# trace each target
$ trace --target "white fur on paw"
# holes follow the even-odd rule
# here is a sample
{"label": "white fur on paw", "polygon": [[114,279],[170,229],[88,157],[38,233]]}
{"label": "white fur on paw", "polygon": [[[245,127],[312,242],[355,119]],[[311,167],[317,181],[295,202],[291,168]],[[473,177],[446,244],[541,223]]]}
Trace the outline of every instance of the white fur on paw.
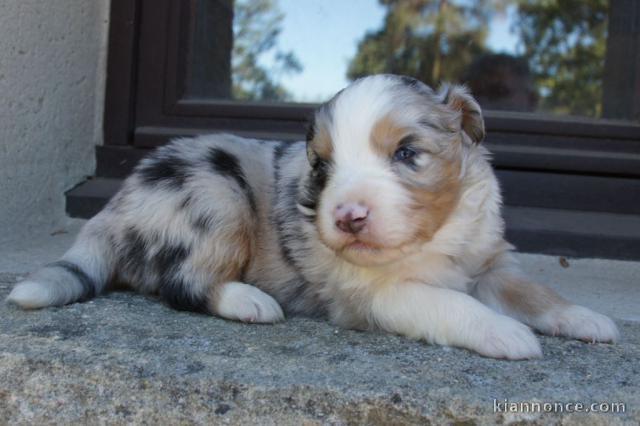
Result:
{"label": "white fur on paw", "polygon": [[571,305],[566,307],[557,308],[546,314],[544,319],[545,327],[542,331],[548,334],[564,336],[573,338],[589,342],[614,342],[618,340],[619,336],[618,330],[614,322],[608,317],[581,306],[575,305]]}
{"label": "white fur on paw", "polygon": [[272,323],[284,320],[284,313],[277,301],[272,297],[254,286],[237,282],[230,282],[223,286],[217,306],[217,314],[222,317],[229,319],[252,323]]}
{"label": "white fur on paw", "polygon": [[16,285],[12,290],[6,300],[7,302],[15,304],[24,309],[36,309],[48,306],[51,304],[51,297],[50,288],[46,285],[38,282],[30,281],[25,281]]}
{"label": "white fur on paw", "polygon": [[515,360],[537,358],[542,357],[542,352],[540,344],[537,338],[529,327],[509,317],[497,314],[489,322],[481,324],[481,332],[474,336],[477,343],[470,348],[487,357]]}

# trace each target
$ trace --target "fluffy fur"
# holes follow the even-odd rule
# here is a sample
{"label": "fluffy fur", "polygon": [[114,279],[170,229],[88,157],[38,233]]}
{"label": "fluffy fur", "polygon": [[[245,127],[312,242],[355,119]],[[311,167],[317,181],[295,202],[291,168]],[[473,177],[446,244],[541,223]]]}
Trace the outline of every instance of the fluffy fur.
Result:
{"label": "fluffy fur", "polygon": [[344,327],[366,329],[377,328],[438,344],[465,347],[491,357],[518,359],[542,356],[540,345],[529,327],[544,333],[593,341],[614,342],[619,334],[612,320],[568,302],[551,290],[523,278],[505,240],[499,186],[481,144],[485,129],[479,106],[463,87],[443,86],[437,93],[415,79],[381,74],[358,80],[317,109],[306,142],[289,143],[246,139],[228,135],[213,135],[173,141],[143,160],[104,210],[87,223],[73,247],[57,262],[46,266],[15,287],[7,300],[29,309],[82,301],[102,293],[110,283],[123,282],[144,294],[156,294],[174,308],[203,312],[235,320],[264,323],[283,320],[284,313],[323,316]]}

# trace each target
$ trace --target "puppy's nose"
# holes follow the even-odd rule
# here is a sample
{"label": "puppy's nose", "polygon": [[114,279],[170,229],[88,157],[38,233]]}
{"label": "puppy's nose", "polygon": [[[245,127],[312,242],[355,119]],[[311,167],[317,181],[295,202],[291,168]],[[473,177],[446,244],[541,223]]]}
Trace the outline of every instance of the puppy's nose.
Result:
{"label": "puppy's nose", "polygon": [[347,204],[339,204],[336,208],[334,214],[336,227],[345,233],[356,234],[360,232],[366,225],[369,214],[369,209],[364,205],[357,203],[349,203]]}

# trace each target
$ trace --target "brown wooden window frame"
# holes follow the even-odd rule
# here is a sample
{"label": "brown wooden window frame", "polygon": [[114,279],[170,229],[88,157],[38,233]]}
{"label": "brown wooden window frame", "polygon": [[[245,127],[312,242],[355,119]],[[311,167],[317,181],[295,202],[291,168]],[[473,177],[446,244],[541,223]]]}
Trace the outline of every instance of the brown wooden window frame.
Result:
{"label": "brown wooden window frame", "polygon": [[[188,50],[181,35],[180,19],[192,17],[195,0],[112,0],[104,137],[105,146],[144,148],[151,148],[167,142],[171,137],[221,131],[235,132],[242,135],[285,140],[294,140],[302,137],[307,119],[315,105],[260,102],[243,102],[228,100],[196,100],[184,98],[181,86],[180,62]],[[494,154],[496,167],[509,167],[628,176],[640,176],[640,162],[638,144],[640,137],[640,125],[631,122],[496,111],[486,111],[485,116],[488,133],[487,143]]]}

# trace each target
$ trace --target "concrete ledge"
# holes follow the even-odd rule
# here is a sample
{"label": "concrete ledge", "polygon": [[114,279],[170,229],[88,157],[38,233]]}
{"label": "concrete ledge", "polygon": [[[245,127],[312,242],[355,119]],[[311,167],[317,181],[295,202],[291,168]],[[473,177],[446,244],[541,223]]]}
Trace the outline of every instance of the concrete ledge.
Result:
{"label": "concrete ledge", "polygon": [[[640,420],[640,309],[640,263],[593,259],[561,259],[551,256],[519,255],[523,268],[533,278],[550,285],[572,300],[618,318],[623,340],[617,345],[592,345],[555,338],[541,337],[545,359],[525,362],[509,362],[486,359],[464,350],[431,346],[396,336],[340,330],[322,321],[294,318],[273,326],[244,325],[201,315],[173,311],[156,301],[129,292],[112,293],[87,303],[26,313],[0,302],[0,424],[122,424],[126,423],[161,424],[303,424],[486,424],[521,422],[535,424],[638,424]],[[55,260],[69,247],[83,221],[73,221],[61,229],[43,229],[34,234],[6,236],[0,243],[0,300],[6,296],[16,280],[45,263]],[[537,402],[625,403],[626,412],[620,414],[548,413],[494,413],[494,401]]]}
{"label": "concrete ledge", "polygon": [[[123,423],[202,424],[216,422],[238,424],[259,423],[274,424],[329,423],[345,424],[508,423],[518,420],[539,424],[562,422],[570,424],[635,423],[640,422],[639,350],[640,326],[634,322],[619,322],[624,339],[619,345],[593,345],[556,338],[542,338],[545,359],[525,362],[510,362],[485,359],[464,350],[431,346],[390,335],[339,330],[321,321],[296,318],[274,326],[245,325],[196,314],[175,312],[153,300],[130,293],[113,293],[87,303],[26,313],[5,304],[0,305],[0,424],[53,423]],[[627,412],[620,414],[541,413],[533,414],[494,413],[494,398],[499,401],[580,402],[625,402]],[[0,275],[0,297],[5,297],[17,276]]]}

